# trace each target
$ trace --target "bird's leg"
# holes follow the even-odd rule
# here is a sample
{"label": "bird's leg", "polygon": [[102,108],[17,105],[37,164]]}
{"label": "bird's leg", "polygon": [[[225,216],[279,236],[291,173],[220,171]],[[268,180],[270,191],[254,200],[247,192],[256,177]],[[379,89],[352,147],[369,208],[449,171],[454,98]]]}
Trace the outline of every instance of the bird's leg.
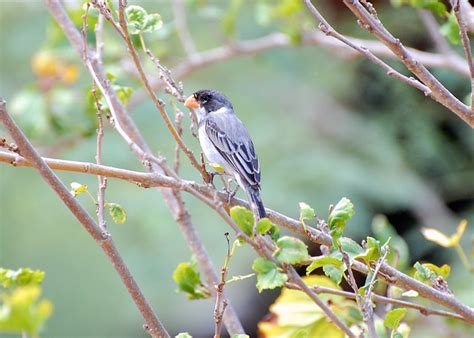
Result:
{"label": "bird's leg", "polygon": [[236,194],[239,188],[239,187],[238,183],[234,189],[231,189],[231,183],[233,180],[234,179],[230,178],[227,180],[225,180],[222,176],[222,179],[224,187],[224,191],[227,195],[227,204],[231,204],[230,203],[232,199]]}

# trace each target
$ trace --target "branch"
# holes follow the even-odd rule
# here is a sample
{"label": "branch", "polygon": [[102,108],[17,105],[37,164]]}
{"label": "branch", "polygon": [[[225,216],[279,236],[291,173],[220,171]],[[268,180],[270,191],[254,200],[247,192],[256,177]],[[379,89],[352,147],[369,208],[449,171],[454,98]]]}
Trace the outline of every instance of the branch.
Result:
{"label": "branch", "polygon": [[[262,53],[274,48],[294,48],[295,46],[287,35],[279,32],[275,32],[259,38],[247,40],[237,41],[231,44],[219,47],[195,54],[192,59],[186,59],[171,70],[175,78],[182,79],[188,76],[194,72],[212,64],[240,56],[251,55]],[[451,70],[463,76],[469,77],[469,71],[463,59],[456,54],[446,55],[426,52],[411,48],[407,48],[416,59],[427,67],[444,68]],[[360,53],[356,51],[349,46],[337,40],[318,31],[312,32],[305,31],[302,35],[303,38],[300,46],[320,46],[344,58],[354,58],[360,56]],[[378,41],[361,39],[350,37],[345,38],[353,44],[363,46],[377,57],[384,57],[397,60],[397,56],[392,53],[390,49]],[[129,102],[129,106],[133,107],[147,97],[147,93],[143,91],[136,91]],[[151,82],[152,88],[156,90],[165,86],[164,82],[158,79]]]}
{"label": "branch", "polygon": [[456,18],[458,22],[461,38],[467,61],[469,68],[471,79],[471,110],[474,109],[474,66],[471,48],[467,31],[467,26],[464,20],[463,13],[461,13],[461,8],[459,0],[450,0]]}
{"label": "branch", "polygon": [[[391,298],[375,294],[372,295],[372,300],[381,303],[397,305],[404,307],[415,309],[425,316],[434,315],[446,317],[464,321],[466,321],[465,318],[455,313],[439,310],[434,309],[417,304],[401,300]],[[316,285],[311,288],[318,294],[330,294],[337,295],[345,297],[349,299],[357,299],[358,295],[354,293]],[[291,289],[301,289],[296,284],[292,283],[286,283],[286,286]]]}
{"label": "branch", "polygon": [[[394,73],[389,70],[387,75],[392,75],[400,80],[409,84],[423,91],[427,95],[447,108],[456,114],[470,126],[474,128],[474,112],[451,93],[433,76],[421,62],[417,60],[411,52],[397,39],[391,35],[376,16],[373,6],[368,10],[357,0],[344,0],[345,5],[353,12],[361,26],[366,29],[390,49],[395,56],[399,58],[412,73],[421,81],[423,85],[429,88],[429,91],[423,90],[423,86],[417,85],[417,80],[411,78],[407,78],[400,74]],[[372,61],[388,70],[384,64],[376,60],[367,53],[365,48],[353,44],[348,41],[331,27],[315,7],[311,4],[310,0],[304,0],[307,7],[320,23],[320,28],[352,47],[357,49]]]}
{"label": "branch", "polygon": [[[188,192],[200,198],[215,198],[226,207],[238,205],[249,208],[248,202],[234,197],[228,205],[228,193],[218,192],[206,185],[200,185],[191,181],[179,180],[156,173],[144,173],[105,166],[99,166],[93,163],[51,159],[44,159],[52,169],[64,170],[96,175],[102,175],[128,181],[143,187],[153,187],[172,188]],[[428,286],[414,279],[384,263],[380,268],[380,275],[386,282],[407,290],[415,290],[423,297],[451,309],[463,317],[468,323],[474,323],[474,309],[462,303],[452,295],[445,294]],[[310,227],[304,227],[301,222],[273,210],[267,208],[266,212],[270,220],[276,224],[307,237],[312,242],[329,246],[332,244],[331,238],[320,231]],[[0,161],[9,163],[15,166],[32,166],[27,160],[17,154],[0,151]],[[352,268],[367,275],[368,269],[366,265],[357,261],[352,261]],[[215,203],[211,200],[208,205],[215,207]],[[229,215],[224,211],[225,216],[229,221]],[[217,211],[220,215],[222,211],[218,207]]]}
{"label": "branch", "polygon": [[77,219],[100,246],[109,259],[119,275],[140,312],[146,323],[146,331],[153,337],[169,337],[168,333],[161,323],[141,291],[122,258],[115,245],[110,234],[103,230],[91,217],[79,203],[70,193],[61,181],[52,171],[33,147],[32,145],[7,112],[5,99],[0,98],[0,119],[18,146],[20,154],[30,161],[37,171],[56,193]]}
{"label": "branch", "polygon": [[[147,144],[113,90],[104,72],[93,53],[87,49],[89,56],[89,62],[84,62],[96,84],[102,92],[113,115],[114,123],[115,128],[133,151],[153,174],[159,175],[164,173],[167,169],[162,160],[153,157],[151,150]],[[173,216],[198,262],[200,268],[210,284],[218,283],[218,278],[211,259],[198,235],[189,213],[182,211],[181,207],[184,203],[170,190],[165,188],[160,190],[167,206]],[[45,3],[53,17],[54,17],[79,56],[82,56],[83,49],[82,44],[81,37],[75,26],[65,11],[59,0],[45,0]],[[244,332],[243,328],[239,320],[233,307],[229,304],[223,320],[227,329],[230,334],[238,334]],[[118,27],[114,27],[119,34],[122,33]],[[107,14],[103,16],[107,19]]]}
{"label": "branch", "polygon": [[170,3],[172,3],[172,7],[179,39],[183,48],[190,59],[195,55],[197,50],[194,42],[191,35],[187,24],[186,11],[185,4],[183,0],[174,0]]}

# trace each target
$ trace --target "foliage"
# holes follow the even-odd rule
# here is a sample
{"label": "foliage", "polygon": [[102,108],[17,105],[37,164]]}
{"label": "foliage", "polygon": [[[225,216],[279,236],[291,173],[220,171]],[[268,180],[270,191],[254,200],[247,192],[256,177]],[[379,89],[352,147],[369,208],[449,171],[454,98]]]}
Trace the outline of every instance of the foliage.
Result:
{"label": "foliage", "polygon": [[200,275],[197,269],[197,263],[194,261],[190,262],[184,262],[179,264],[173,273],[173,280],[177,283],[178,287],[178,291],[181,291],[185,293],[188,299],[202,299],[211,297],[211,293],[209,289],[201,280]]}
{"label": "foliage", "polygon": [[[270,307],[271,319],[260,321],[258,325],[259,332],[262,337],[320,337],[324,336],[331,337],[344,337],[343,332],[335,325],[328,321],[323,311],[313,302],[309,296],[300,291],[283,288],[280,295]],[[357,311],[355,303],[340,296],[324,294],[320,296],[323,302],[330,304],[331,307],[342,320],[351,323],[354,319],[352,316],[352,311]],[[323,276],[314,276],[303,277],[305,283],[309,286],[318,285],[340,290],[338,286],[327,278]]]}
{"label": "foliage", "polygon": [[[119,204],[110,202],[104,202],[104,206],[108,211],[113,221],[117,224],[122,224],[126,222],[127,216],[125,209]],[[98,205],[98,203],[89,191],[87,185],[82,184],[77,182],[71,182],[70,185],[71,189],[70,191],[73,196],[76,197],[84,193],[89,196],[92,201],[93,201],[94,205]]]}
{"label": "foliage", "polygon": [[355,213],[353,204],[348,198],[343,197],[335,206],[331,208],[330,213],[328,219],[328,223],[333,241],[333,245],[335,245],[340,237],[341,237],[347,222],[349,220],[353,217]]}
{"label": "foliage", "polygon": [[34,271],[28,268],[21,268],[17,270],[11,270],[0,268],[0,278],[3,288],[0,292],[0,332],[7,333],[15,333],[19,334],[26,333],[36,338],[53,311],[53,306],[50,300],[40,298],[42,291],[40,285],[45,276],[44,272],[38,270]]}
{"label": "foliage", "polygon": [[273,262],[265,258],[260,257],[255,259],[252,265],[252,269],[257,273],[257,282],[256,286],[260,293],[261,292],[266,289],[274,289],[283,286],[286,281],[288,280],[288,276],[282,272],[280,268]]}
{"label": "foliage", "polygon": [[283,263],[292,264],[302,263],[309,258],[307,247],[302,241],[296,238],[288,236],[284,236],[276,241],[277,249],[273,254],[275,258],[279,261]]}

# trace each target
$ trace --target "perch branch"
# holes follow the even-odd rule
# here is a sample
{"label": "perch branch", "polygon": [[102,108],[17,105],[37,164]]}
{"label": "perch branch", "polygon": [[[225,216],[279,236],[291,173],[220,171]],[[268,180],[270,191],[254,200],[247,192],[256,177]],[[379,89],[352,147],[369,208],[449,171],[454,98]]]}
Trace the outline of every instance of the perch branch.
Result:
{"label": "perch branch", "polygon": [[153,337],[169,337],[168,333],[161,323],[141,291],[139,287],[122,258],[115,245],[110,234],[103,230],[91,217],[72,195],[57,176],[53,172],[37,152],[32,145],[7,112],[5,99],[0,98],[0,119],[18,146],[20,154],[26,158],[39,173],[48,184],[56,193],[77,219],[100,246],[115,268],[140,312],[146,323],[146,331]]}

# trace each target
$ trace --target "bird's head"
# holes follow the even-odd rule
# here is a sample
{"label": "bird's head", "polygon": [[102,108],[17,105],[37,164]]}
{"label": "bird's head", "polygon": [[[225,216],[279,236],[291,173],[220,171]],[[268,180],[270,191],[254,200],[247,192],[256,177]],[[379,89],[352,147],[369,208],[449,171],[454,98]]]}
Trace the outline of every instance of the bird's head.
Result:
{"label": "bird's head", "polygon": [[233,108],[232,105],[225,95],[215,90],[207,89],[203,89],[198,91],[197,91],[192,95],[187,98],[184,104],[187,107],[193,109],[198,109],[200,108],[204,110],[206,114],[212,112],[214,112],[224,107],[229,108],[232,112]]}

